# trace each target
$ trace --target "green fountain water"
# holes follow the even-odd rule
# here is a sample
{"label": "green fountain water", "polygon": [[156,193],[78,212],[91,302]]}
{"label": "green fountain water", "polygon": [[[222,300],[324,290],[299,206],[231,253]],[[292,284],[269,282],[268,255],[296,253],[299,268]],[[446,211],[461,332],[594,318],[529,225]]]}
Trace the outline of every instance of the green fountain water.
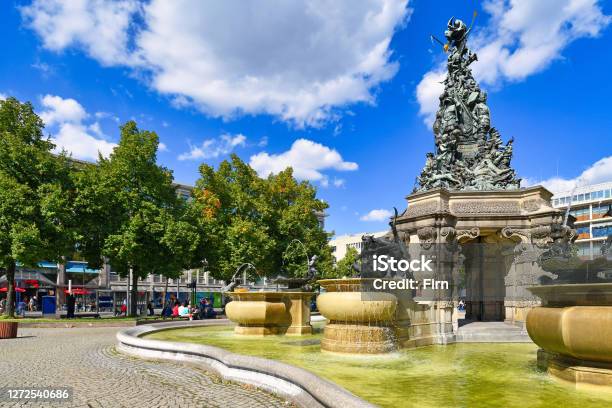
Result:
{"label": "green fountain water", "polygon": [[356,395],[383,407],[532,407],[563,407],[598,408],[612,405],[612,395],[589,393],[575,390],[552,379],[536,367],[536,346],[532,344],[461,344],[442,346],[432,346],[402,351],[382,356],[351,356],[320,352],[320,333],[295,339],[282,336],[256,337],[234,336],[232,326],[212,326],[206,327],[168,330],[152,334],[146,338],[212,345],[237,353],[273,359],[301,367],[344,387]]}

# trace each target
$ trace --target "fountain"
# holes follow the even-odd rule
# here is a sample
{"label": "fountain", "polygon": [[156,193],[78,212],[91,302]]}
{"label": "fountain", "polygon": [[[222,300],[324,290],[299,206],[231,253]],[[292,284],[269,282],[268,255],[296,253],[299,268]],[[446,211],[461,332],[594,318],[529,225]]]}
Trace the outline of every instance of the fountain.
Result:
{"label": "fountain", "polygon": [[327,291],[317,297],[317,306],[322,315],[329,320],[324,329],[324,337],[321,343],[321,349],[327,351],[364,354],[375,354],[395,351],[398,347],[395,329],[395,314],[398,302],[396,297],[390,293],[378,292],[367,292],[363,289],[370,281],[359,278],[351,279],[333,279],[319,280],[318,283]]}
{"label": "fountain", "polygon": [[[226,305],[226,314],[229,319],[238,324],[233,331],[239,335],[254,335],[258,336],[279,335],[301,336],[313,333],[310,321],[310,300],[314,293],[305,289],[316,273],[314,266],[316,255],[309,259],[307,253],[308,276],[304,278],[292,278],[278,277],[271,282],[279,284],[287,284],[288,288],[284,291],[273,291],[247,292],[234,290],[238,284],[242,270],[256,271],[255,267],[249,263],[242,264],[236,271],[229,285],[222,290],[231,297],[232,301]],[[300,241],[294,240],[288,245],[292,245],[296,241],[303,245]]]}
{"label": "fountain", "polygon": [[593,260],[581,261],[575,256],[568,254],[566,249],[562,248],[541,261],[545,270],[552,272],[557,279],[546,281],[544,285],[527,288],[534,294],[542,299],[542,306],[532,309],[527,316],[527,329],[531,338],[540,348],[538,352],[538,365],[556,378],[572,383],[578,388],[603,388],[612,391],[612,281],[609,277],[612,271],[611,234],[602,248],[602,256]]}

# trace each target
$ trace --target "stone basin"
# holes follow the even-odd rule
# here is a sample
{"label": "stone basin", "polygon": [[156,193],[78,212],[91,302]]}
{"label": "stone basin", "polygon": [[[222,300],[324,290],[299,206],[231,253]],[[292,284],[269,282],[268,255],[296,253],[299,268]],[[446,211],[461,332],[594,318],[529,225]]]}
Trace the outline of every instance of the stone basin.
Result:
{"label": "stone basin", "polygon": [[612,391],[612,283],[597,283],[595,284],[579,284],[547,285],[527,288],[534,294],[542,299],[542,306],[532,309],[527,316],[526,326],[531,339],[541,348],[538,352],[538,366],[547,369],[550,375],[575,384],[578,388],[596,386]]}
{"label": "stone basin", "polygon": [[390,293],[366,291],[370,283],[367,279],[355,278],[351,279],[331,279],[317,281],[326,291],[317,298],[317,306],[322,315],[330,321],[324,328],[324,337],[321,343],[322,350],[334,352],[362,354],[376,354],[389,352],[397,350],[398,343],[395,331],[395,314],[398,302],[396,297]]}
{"label": "stone basin", "polygon": [[226,306],[226,314],[229,319],[237,324],[234,330],[237,335],[257,335],[261,336],[272,335],[303,335],[312,333],[312,328],[310,324],[310,300],[314,293],[310,292],[231,292],[227,294],[233,299]]}

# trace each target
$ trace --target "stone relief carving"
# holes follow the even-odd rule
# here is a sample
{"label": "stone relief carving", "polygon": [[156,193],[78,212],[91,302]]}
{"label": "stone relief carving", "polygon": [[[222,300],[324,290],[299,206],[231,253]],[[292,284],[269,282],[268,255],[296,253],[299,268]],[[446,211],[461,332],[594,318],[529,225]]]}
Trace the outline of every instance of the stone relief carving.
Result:
{"label": "stone relief carving", "polygon": [[453,203],[451,207],[451,212],[459,214],[520,214],[520,209],[518,202],[508,201],[482,201],[478,202],[473,201],[469,202],[461,202]]}
{"label": "stone relief carving", "polygon": [[468,239],[473,239],[477,238],[480,234],[480,229],[476,227],[474,227],[474,228],[462,230],[457,230],[456,234],[457,240],[458,241],[460,241],[467,238]]}
{"label": "stone relief carving", "polygon": [[406,216],[411,217],[417,217],[436,213],[445,212],[449,212],[448,203],[441,201],[433,201],[415,205],[410,205],[405,213]]}
{"label": "stone relief carving", "polygon": [[440,235],[443,241],[450,242],[452,242],[456,236],[456,232],[455,228],[451,227],[442,227],[440,230]]}
{"label": "stone relief carving", "polygon": [[534,199],[530,200],[526,200],[523,204],[523,209],[528,212],[534,212],[539,210],[542,206],[546,206],[546,203],[541,200],[537,199]]}
{"label": "stone relief carving", "polygon": [[417,230],[417,235],[419,239],[421,246],[425,249],[429,249],[434,243],[437,238],[437,230],[433,227],[425,227]]}
{"label": "stone relief carving", "polygon": [[505,227],[500,231],[501,236],[508,239],[517,238],[521,239],[522,242],[531,242],[531,233],[529,229],[509,227]]}

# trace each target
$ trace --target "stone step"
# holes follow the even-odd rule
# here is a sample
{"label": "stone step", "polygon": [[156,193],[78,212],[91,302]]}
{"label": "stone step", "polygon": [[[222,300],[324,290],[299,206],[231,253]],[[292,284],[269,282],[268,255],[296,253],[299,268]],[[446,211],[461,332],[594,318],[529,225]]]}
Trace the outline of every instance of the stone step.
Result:
{"label": "stone step", "polygon": [[500,322],[468,322],[457,329],[456,342],[477,343],[493,342],[497,343],[510,342],[532,342],[527,332],[516,326]]}
{"label": "stone step", "polygon": [[525,333],[502,334],[486,333],[463,333],[456,335],[456,342],[461,343],[533,343],[529,336]]}

